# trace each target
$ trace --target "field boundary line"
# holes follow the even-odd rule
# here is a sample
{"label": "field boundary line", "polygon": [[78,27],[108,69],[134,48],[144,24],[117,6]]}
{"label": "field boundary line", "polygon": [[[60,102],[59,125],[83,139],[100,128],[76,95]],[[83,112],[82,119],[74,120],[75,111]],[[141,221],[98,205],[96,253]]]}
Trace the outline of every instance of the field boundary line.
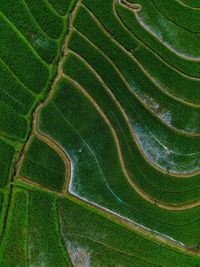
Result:
{"label": "field boundary line", "polygon": [[[157,4],[156,4],[154,0],[150,0],[151,2],[154,6],[158,13],[162,14],[160,15],[162,16],[168,21],[174,24],[178,27],[188,32],[196,35],[200,33],[200,31],[196,32],[198,31],[194,31],[190,30],[187,28],[180,25],[176,22],[171,19],[170,19],[167,17],[166,16],[160,9]],[[176,2],[180,3],[179,1]]]}
{"label": "field boundary line", "polygon": [[[142,105],[146,108],[149,113],[150,113],[159,121],[166,127],[173,131],[174,132],[184,136],[189,136],[199,137],[200,135],[200,133],[196,133],[188,132],[185,131],[174,127],[168,124],[164,121],[151,110],[151,108],[149,108],[147,104],[145,104],[135,92],[131,89],[130,85],[127,81],[124,76],[116,65],[98,46],[94,44],[92,40],[88,39],[80,30],[75,27],[73,27],[73,31],[75,32],[88,42],[91,46],[95,49],[105,58],[118,74],[120,78],[123,82],[124,84],[127,88],[131,95],[137,99],[140,103]],[[157,90],[160,91],[166,95],[170,98],[171,98],[175,101],[179,102],[179,103],[188,107],[193,108],[192,106],[179,101],[175,99],[160,89]],[[143,68],[142,72],[145,73],[147,73],[146,72],[143,67],[140,63],[137,63],[141,65],[141,68]],[[81,56],[81,55],[74,51],[73,48],[70,48],[71,51]],[[128,51],[127,52],[123,51],[129,56]],[[199,109],[200,107],[200,106],[198,107],[193,107]],[[130,58],[132,59],[135,57],[133,56]],[[158,87],[155,83],[156,88],[158,88]]]}
{"label": "field boundary line", "polygon": [[[166,61],[161,55],[157,54],[156,53],[152,48],[145,43],[137,36],[131,32],[130,31],[122,22],[120,18],[119,20],[118,14],[115,12],[114,3],[113,4],[113,12],[116,18],[120,24],[128,34],[136,39],[137,39],[140,44],[140,46],[144,46],[147,50],[152,52],[156,58],[158,58],[167,65],[171,68],[173,69],[182,76],[183,76],[189,79],[200,81],[200,76],[198,77],[189,75],[183,72],[177,68],[173,65]],[[93,14],[94,17],[98,20],[98,19],[88,7],[85,3],[81,5],[86,8],[89,12]],[[100,25],[101,23],[104,28],[105,28],[103,24],[99,21]],[[115,38],[114,40],[118,42]],[[114,0],[116,1],[118,0]],[[200,104],[199,105],[200,107]]]}
{"label": "field boundary line", "polygon": [[[194,250],[195,252],[191,251],[191,249],[187,248],[176,241],[172,241],[169,237],[165,237],[160,233],[153,233],[152,235],[153,230],[149,229],[144,229],[145,227],[137,224],[119,216],[111,212],[108,214],[107,210],[103,208],[97,208],[97,205],[90,203],[89,204],[85,201],[80,198],[73,195],[71,197],[71,195],[67,190],[65,197],[69,199],[75,199],[79,204],[79,205],[83,204],[84,206],[88,206],[91,208],[90,209],[95,207],[95,212],[100,209],[103,216],[106,217],[113,218],[109,220],[114,220],[115,222],[119,224],[124,225],[130,226],[129,230],[130,229],[135,230],[133,231],[139,232],[147,237],[151,236],[151,237],[154,241],[155,242],[161,241],[161,244],[166,244],[171,246],[175,248],[178,248],[185,252],[192,254],[196,254],[198,253]],[[69,33],[66,38],[64,42],[64,48],[65,46],[64,52],[59,61],[58,74],[53,83],[51,89],[48,94],[44,101],[38,105],[38,106],[33,114],[33,128],[31,133],[29,137],[29,141],[32,136],[34,132],[37,132],[37,127],[38,123],[39,113],[42,107],[46,105],[49,101],[49,99],[54,93],[56,89],[56,87],[62,76],[63,75],[62,70],[62,65],[64,61],[67,50],[66,46],[68,38],[70,38],[70,33]],[[19,159],[17,162],[17,170],[19,171],[22,161],[25,149],[26,144],[29,142],[25,143],[24,149],[21,152],[22,156],[20,155]],[[56,194],[56,192],[55,191],[51,191],[45,188],[44,190],[45,190],[51,193]],[[62,197],[64,197],[64,195],[58,193],[57,196]],[[76,11],[76,7],[80,4],[80,0],[74,9]],[[28,178],[27,184],[31,184],[29,179]],[[38,187],[38,184],[34,184],[33,186]],[[64,152],[65,156],[66,158],[66,154]],[[75,15],[75,11],[73,11],[74,13]],[[14,173],[17,174],[18,172]],[[71,19],[73,16],[70,19],[71,22]],[[21,157],[21,162],[20,160]]]}
{"label": "field boundary line", "polygon": [[[172,53],[179,58],[185,60],[192,62],[199,62],[200,58],[196,58],[183,55],[184,54],[177,53],[163,42],[161,42],[161,41],[156,34],[152,32],[144,26],[146,26],[146,24],[142,23],[140,18],[139,18],[137,14],[138,10],[136,10],[129,7],[131,6],[125,5],[122,3],[124,2],[120,3],[124,8],[128,10],[132,13],[135,13],[135,17],[139,25],[150,35],[157,40],[158,44],[159,43],[166,48]],[[147,44],[138,37],[138,35],[132,32],[127,25],[123,21],[120,17],[120,16],[116,10],[114,3],[113,5],[114,13],[118,18],[121,22],[127,29],[130,33],[130,34],[135,36],[135,38],[137,38],[140,43],[141,41],[144,45],[144,46],[148,47],[153,51],[155,51],[151,48],[150,48],[148,44]],[[184,72],[182,72],[179,70],[182,74],[183,73],[187,76],[192,78],[193,76],[185,74]],[[178,70],[177,68],[170,64],[170,65]],[[198,79],[199,77],[193,77]],[[161,13],[160,11],[159,13]]]}
{"label": "field boundary line", "polygon": [[29,49],[34,55],[41,64],[45,66],[49,70],[50,66],[51,65],[46,62],[46,60],[45,62],[39,54],[32,46],[26,38],[18,28],[12,23],[2,11],[0,11],[0,13],[2,16],[4,20],[8,25],[10,29],[14,32],[15,32],[15,33],[22,43],[26,45],[25,46],[29,48]]}
{"label": "field boundary line", "polygon": [[[117,46],[126,54],[130,57],[132,61],[133,61],[139,66],[142,71],[149,79],[154,84],[157,89],[169,97],[174,99],[174,100],[183,104],[186,105],[196,108],[200,108],[200,104],[194,104],[190,102],[188,102],[182,99],[171,94],[165,90],[163,90],[155,80],[148,72],[145,68],[135,56],[125,48],[124,48],[122,44],[120,44],[118,40],[117,40],[112,36],[111,38],[111,35],[99,18],[97,18],[95,14],[91,11],[90,10],[86,5],[82,4],[81,5],[82,7],[86,9],[89,14],[96,22],[100,28],[108,37],[109,39],[110,37],[115,44]],[[185,76],[189,79],[194,80],[196,80],[200,82],[200,77],[197,79],[191,77],[183,74],[184,73],[180,73],[181,76]],[[126,28],[125,28],[121,21],[117,18],[117,19],[124,29],[131,35],[134,35]],[[146,45],[141,42],[139,43],[142,43],[135,48],[136,49],[138,49],[140,47],[144,46]],[[173,69],[166,61],[162,59],[162,60],[164,63],[164,64],[168,65]],[[156,56],[154,57],[161,58],[155,52],[152,53]],[[147,51],[148,50],[152,51],[152,49],[147,47]],[[74,27],[74,28],[78,29],[75,27]],[[79,32],[81,31],[79,30],[78,30]],[[82,34],[85,36],[83,33]]]}
{"label": "field boundary line", "polygon": [[161,208],[169,210],[179,211],[193,208],[200,205],[200,199],[196,201],[190,203],[184,204],[168,204],[164,202],[162,202],[152,197],[147,193],[140,188],[136,183],[129,175],[126,169],[121,150],[117,135],[112,125],[107,117],[99,106],[95,101],[78,82],[74,80],[70,77],[65,74],[63,75],[65,79],[70,81],[77,88],[82,92],[82,94],[86,96],[96,109],[98,112],[102,117],[110,129],[112,134],[115,141],[116,146],[120,163],[124,174],[127,180],[133,189],[144,199],[154,205],[156,205]]}
{"label": "field boundary line", "polygon": [[44,31],[35,18],[32,13],[26,1],[27,0],[23,0],[23,5],[24,3],[25,8],[29,14],[29,17],[30,15],[32,21],[33,21],[36,26],[37,30],[38,28],[40,32],[41,31],[45,36],[51,40],[52,40],[56,43],[59,41],[57,40],[61,37],[57,38],[54,38],[50,36]]}
{"label": "field boundary line", "polygon": [[184,6],[190,9],[199,11],[200,9],[200,7],[195,7],[189,4],[187,4],[179,0],[176,0],[179,4]]}
{"label": "field boundary line", "polygon": [[[147,157],[144,153],[141,147],[138,142],[134,132],[130,124],[129,119],[123,108],[122,109],[121,105],[116,98],[112,91],[107,85],[101,77],[87,61],[78,54],[75,52],[70,50],[70,53],[75,55],[75,57],[76,57],[85,64],[97,79],[102,85],[106,91],[110,96],[113,100],[119,110],[123,116],[126,123],[132,136],[135,143],[138,149],[147,163],[152,166],[152,167],[158,171],[171,176],[173,177],[182,178],[187,178],[192,177],[199,174],[200,173],[200,169],[187,174],[178,174],[166,171],[165,170],[160,168],[154,164],[150,161],[149,161]],[[70,77],[66,75],[67,74],[64,74],[68,77]]]}
{"label": "field boundary line", "polygon": [[31,90],[29,87],[24,84],[21,80],[10,68],[4,61],[1,57],[0,59],[0,63],[5,67],[7,72],[10,73],[10,74],[13,78],[15,81],[16,79],[19,84],[23,89],[24,90],[35,98],[39,95],[39,93],[35,93],[32,91]]}
{"label": "field boundary line", "polygon": [[127,230],[132,231],[137,234],[141,235],[149,240],[156,243],[156,244],[169,247],[169,249],[179,251],[186,253],[190,255],[200,255],[200,250],[192,247],[189,247],[182,243],[163,234],[146,227],[144,225],[136,223],[137,222],[132,221],[125,217],[123,217],[107,209],[89,201],[82,198],[67,191],[66,195],[50,190],[45,187],[41,187],[41,185],[31,181],[31,180],[24,177],[18,177],[21,182],[20,184],[16,184],[16,186],[24,188],[29,189],[33,188],[33,190],[40,190],[63,199],[67,199],[82,207],[87,209],[121,226],[126,228]]}
{"label": "field boundary line", "polygon": [[145,259],[146,258],[140,258],[140,257],[135,255],[131,253],[126,252],[115,248],[107,244],[100,241],[98,241],[86,236],[73,233],[68,233],[68,236],[72,236],[73,238],[73,236],[81,239],[85,239],[92,242],[97,244],[101,246],[103,246],[109,249],[115,251],[113,252],[118,252],[118,253],[126,255],[126,256],[135,258],[144,262],[154,264],[155,266],[159,266],[164,267],[163,265],[160,265],[156,263],[154,263]]}
{"label": "field boundary line", "polygon": [[65,175],[64,179],[63,192],[64,192],[67,190],[68,186],[68,181],[70,180],[71,174],[71,164],[68,154],[67,156],[67,152],[63,150],[62,146],[60,145],[49,136],[45,134],[38,130],[34,132],[36,136],[37,137],[41,140],[46,143],[59,155],[63,162],[65,166]]}
{"label": "field boundary line", "polygon": [[[57,74],[53,81],[53,82],[49,91],[44,100],[39,103],[32,114],[32,130],[24,146],[24,148],[20,155],[17,163],[15,176],[19,176],[20,169],[25,155],[25,153],[32,137],[35,134],[40,134],[41,132],[38,133],[38,124],[40,112],[43,107],[49,102],[49,100],[54,94],[56,90],[56,87],[60,81],[60,80],[62,76],[62,66],[64,62],[67,51],[67,48],[66,50],[68,40],[70,37],[70,29],[73,18],[79,4],[80,0],[79,0],[73,10],[69,15],[68,22],[68,29],[62,45],[62,53],[59,60],[58,65]],[[44,133],[43,135],[46,137]]]}

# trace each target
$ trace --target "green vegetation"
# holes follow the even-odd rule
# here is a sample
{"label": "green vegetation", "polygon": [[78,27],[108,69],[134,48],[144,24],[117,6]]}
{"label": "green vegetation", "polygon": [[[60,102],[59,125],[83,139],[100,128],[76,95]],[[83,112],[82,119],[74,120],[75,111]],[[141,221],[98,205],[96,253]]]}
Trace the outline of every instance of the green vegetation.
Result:
{"label": "green vegetation", "polygon": [[35,98],[34,97],[23,84],[20,83],[17,79],[3,63],[1,61],[0,66],[0,71],[2,75],[1,74],[0,81],[0,93],[1,91],[0,97],[0,101],[3,102],[11,108],[16,112],[22,115],[26,115],[32,106],[34,102]]}
{"label": "green vegetation", "polygon": [[154,4],[155,6],[162,15],[164,17],[166,17],[166,19],[171,21],[179,26],[179,28],[185,28],[187,31],[195,33],[199,33],[200,25],[200,10],[197,10],[189,8],[188,7],[183,5],[179,2],[175,0],[174,0],[169,3],[169,2],[165,5],[164,6],[163,1],[159,0],[151,0]]}
{"label": "green vegetation", "polygon": [[200,4],[194,0],[181,0],[179,1],[189,7],[196,8],[200,8]]}
{"label": "green vegetation", "polygon": [[0,108],[0,113],[5,115],[1,118],[0,123],[0,133],[13,139],[19,140],[23,140],[25,138],[26,134],[26,127],[27,129],[26,121],[25,119],[13,111],[8,107],[5,104],[1,103]]}
{"label": "green vegetation", "polygon": [[[66,150],[73,165],[73,175],[71,180],[69,189],[71,193],[89,201],[95,203],[121,215],[135,221],[148,227],[194,247],[198,244],[199,229],[198,225],[199,211],[199,207],[182,211],[183,212],[170,211],[159,208],[157,206],[146,201],[133,190],[123,172],[115,142],[110,128],[100,114],[79,88],[67,80],[62,80],[59,85],[56,93],[51,101],[43,110],[40,121],[40,130],[50,136],[60,144]],[[107,146],[109,149],[104,150]],[[51,120],[47,119],[51,116]]]}
{"label": "green vegetation", "polygon": [[41,140],[35,137],[32,137],[28,150],[25,154],[25,159],[22,166],[20,173],[23,176],[27,177],[31,180],[36,182],[52,190],[58,191],[62,191],[65,178],[65,168],[64,164],[62,160],[54,150]]}
{"label": "green vegetation", "polygon": [[[64,69],[67,74],[75,80],[77,80],[101,107],[112,124],[115,129],[122,148],[129,172],[139,185],[144,188],[146,192],[149,192],[157,198],[170,202],[178,202],[191,201],[199,197],[198,175],[192,178],[180,180],[169,175],[164,175],[158,171],[158,172],[141,157],[141,154],[136,145],[134,144],[133,139],[124,119],[116,105],[103,86],[95,77],[93,73],[85,66],[85,62],[76,55],[69,53],[64,64]],[[135,122],[138,114],[144,113],[143,108],[137,104],[136,100],[132,94],[127,92],[127,87],[109,62],[93,47],[76,33],[72,34],[69,44],[69,48],[72,49],[91,64],[92,68],[98,72],[110,88],[126,111]],[[152,117],[151,119],[147,112],[143,117],[144,122],[141,124],[148,125],[150,130],[152,127]],[[186,166],[189,167],[188,157],[182,157]],[[174,132],[171,136],[170,144],[175,137]],[[136,107],[140,107],[139,112],[135,112]],[[155,123],[156,131],[159,125]],[[180,140],[180,148],[183,148]],[[168,167],[170,163],[169,160],[167,160]],[[165,136],[166,131],[161,133]],[[123,132],[119,129],[123,127]],[[191,112],[187,114],[191,116]]]}
{"label": "green vegetation", "polygon": [[43,193],[32,191],[30,198],[30,207],[28,219],[29,223],[28,231],[29,229],[28,244],[29,265],[34,266],[45,266],[52,267],[56,266],[63,267],[70,266],[69,263],[70,262],[66,252],[63,252],[62,247],[62,243],[60,233],[58,237],[57,228],[57,223],[55,215],[56,210],[56,206],[55,199]]}
{"label": "green vegetation", "polygon": [[200,178],[200,61],[199,44],[200,6],[193,0],[174,0],[170,2],[158,0],[125,0],[121,1],[109,0],[57,0],[1,0],[0,7],[1,39],[0,44],[0,239],[0,266],[5,267],[29,266],[42,267],[90,267],[133,266],[200,267],[200,262]]}
{"label": "green vegetation", "polygon": [[28,200],[28,194],[21,190],[17,189],[13,192],[12,199],[8,216],[8,222],[6,225],[6,229],[2,243],[1,251],[0,256],[0,266],[8,266],[12,267],[20,265],[21,266],[27,266],[28,261],[27,254],[27,231],[28,233],[27,224]]}
{"label": "green vegetation", "polygon": [[[140,1],[136,1],[143,5],[143,9],[135,15],[133,11],[128,8],[121,5],[116,5],[116,10],[121,19],[126,27],[144,44],[149,47],[153,47],[153,51],[163,58],[167,62],[175,68],[180,71],[189,76],[196,77],[200,77],[200,68],[199,61],[193,60],[199,56],[198,45],[198,36],[196,36],[176,27],[176,25],[173,25],[159,14],[157,10],[151,1],[142,0]],[[183,38],[183,42],[182,47],[176,42],[177,38]],[[165,29],[168,29],[169,32],[172,31],[174,35],[167,35]],[[194,39],[194,46],[189,46],[191,38]],[[153,28],[156,28],[156,22],[158,26],[162,27],[155,32]],[[160,35],[161,31],[163,35],[164,42],[161,41]],[[149,27],[153,29],[149,32]],[[168,36],[172,37],[172,39],[168,39]],[[163,25],[166,25],[166,28],[164,29]],[[186,46],[188,50],[184,49]],[[160,20],[159,25],[158,23],[159,19]],[[146,27],[146,25],[150,25]]]}
{"label": "green vegetation", "polygon": [[51,7],[46,0],[37,0],[33,1],[29,0],[26,0],[27,5],[29,8],[31,13],[39,25],[43,30],[43,31],[51,37],[54,38],[59,38],[63,30],[64,22],[64,20],[59,16],[56,13]]}
{"label": "green vegetation", "polygon": [[[186,107],[182,104],[169,97],[163,92],[161,91],[159,86],[155,84],[139,64],[134,57],[130,57],[125,50],[109,39],[109,35],[100,29],[100,23],[99,26],[84,8],[80,8],[75,21],[75,27],[80,31],[106,55],[113,61],[130,86],[130,90],[133,90],[144,103],[159,117],[166,123],[175,128],[182,129],[188,132],[199,132],[199,129],[195,129],[199,118],[199,113],[197,109],[196,110],[190,107]],[[90,61],[91,61],[93,57],[92,67],[97,68],[101,75],[104,70],[104,76],[105,78],[105,70],[100,69],[100,62],[97,66],[93,63],[96,59],[89,54],[89,49],[95,50],[90,44],[74,34],[75,36],[68,45],[72,50],[76,50],[88,60],[88,56]],[[180,114],[184,112],[186,116],[180,118]],[[189,121],[187,116],[192,116],[193,120]],[[105,67],[108,72],[110,67]],[[126,88],[125,92],[130,95]],[[83,23],[81,17],[85,18]],[[103,55],[99,55],[99,60]],[[131,66],[131,68],[127,68],[127,66]],[[119,77],[119,74],[114,75]],[[93,52],[97,54],[99,52]],[[141,85],[141,79],[143,82]],[[199,80],[197,85],[199,86]],[[128,102],[127,98],[125,102]],[[138,49],[135,53],[137,54]],[[119,79],[118,77],[114,79]],[[108,77],[106,81],[107,83]]]}
{"label": "green vegetation", "polygon": [[[23,41],[23,37],[20,36],[8,20],[1,14],[0,21],[2,26],[1,37],[1,58],[8,66],[19,78],[29,89],[33,92],[39,93],[43,89],[48,78],[48,69],[46,65],[42,63],[40,59],[36,55],[26,42]],[[15,46],[12,45],[15,44]]]}
{"label": "green vegetation", "polygon": [[2,208],[4,203],[4,199],[3,194],[4,193],[0,192],[0,214],[2,218]]}
{"label": "green vegetation", "polygon": [[198,266],[200,263],[198,256],[193,258],[187,254],[187,256],[169,247],[157,243],[122,227],[105,218],[104,218],[94,211],[86,211],[85,208],[66,200],[61,200],[60,202],[61,212],[60,217],[62,233],[65,241],[66,246],[72,255],[72,260],[75,266],[80,266],[76,263],[90,262],[87,266],[118,266],[116,265],[125,266],[144,266],[148,267],[153,266],[168,266],[187,267]]}
{"label": "green vegetation", "polygon": [[73,1],[67,0],[48,0],[48,1],[53,7],[56,11],[62,15],[65,15],[67,12],[69,8],[69,7]]}
{"label": "green vegetation", "polygon": [[2,141],[0,141],[0,178],[1,176],[0,182],[0,186],[1,188],[5,186],[6,185],[9,173],[10,165],[11,165],[11,161],[13,157],[14,151],[13,147],[7,144]]}
{"label": "green vegetation", "polygon": [[3,0],[0,4],[0,8],[4,14],[12,23],[24,36],[30,44],[42,58],[43,59],[49,63],[54,59],[57,54],[58,50],[58,42],[54,39],[50,38],[40,27],[37,23],[37,22],[33,17],[28,8],[25,1],[21,0],[22,1],[16,1],[16,3],[14,6],[12,0],[6,1],[8,0]]}

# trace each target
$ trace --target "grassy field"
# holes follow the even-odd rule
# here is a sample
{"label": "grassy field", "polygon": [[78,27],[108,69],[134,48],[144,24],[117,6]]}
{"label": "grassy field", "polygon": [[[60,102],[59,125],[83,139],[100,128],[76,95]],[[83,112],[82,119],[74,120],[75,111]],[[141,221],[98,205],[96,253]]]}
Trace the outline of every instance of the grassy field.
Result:
{"label": "grassy field", "polygon": [[2,239],[0,258],[0,266],[16,266],[18,265],[23,266],[27,266],[26,262],[28,261],[27,256],[27,245],[26,247],[27,239],[27,231],[28,233],[27,224],[28,198],[28,194],[20,190],[16,189],[13,193],[12,197],[11,204],[8,216],[9,216],[9,222],[6,226],[6,228],[3,240]]}
{"label": "grassy field", "polygon": [[[90,202],[95,203],[112,211],[137,222],[157,231],[175,238],[192,246],[197,245],[199,229],[198,227],[199,207],[182,211],[170,211],[158,208],[155,204],[150,204],[137,194],[131,186],[122,170],[121,162],[120,162],[116,145],[113,139],[113,134],[109,126],[95,108],[93,103],[87,99],[84,91],[77,87],[70,81],[66,81],[62,80],[59,85],[56,94],[48,105],[43,109],[40,122],[40,130],[46,134],[51,136],[67,151],[73,166],[73,175],[71,179],[69,190],[71,193],[77,195],[83,199],[87,199]],[[50,121],[46,120],[49,116],[53,119]]]}
{"label": "grassy field", "polygon": [[65,167],[63,162],[61,158],[57,154],[53,148],[49,147],[46,143],[39,139],[35,137],[33,137],[30,144],[27,152],[25,155],[25,159],[22,166],[20,171],[20,175],[27,177],[31,180],[40,184],[52,190],[57,191],[62,191],[65,179]]}
{"label": "grassy field", "polygon": [[200,7],[199,3],[198,3],[194,0],[181,0],[180,2],[184,4],[189,7],[198,8]]}
{"label": "grassy field", "polygon": [[[151,1],[143,1],[137,1],[142,4],[143,8],[139,15],[134,16],[134,13],[128,8],[120,5],[116,6],[116,11],[122,20],[124,24],[130,31],[134,35],[140,40],[148,47],[153,47],[154,52],[160,56],[169,64],[181,72],[189,76],[195,77],[199,77],[200,73],[200,66],[199,62],[193,59],[198,56],[198,51],[197,46],[189,46],[189,42],[190,38],[194,39],[194,43],[198,44],[198,36],[180,28],[165,19],[157,10]],[[168,39],[164,27],[160,28],[166,23],[166,29],[171,30],[174,34],[171,39]],[[151,19],[156,17],[158,22],[160,20],[160,24],[157,23],[160,27],[157,32],[154,32],[155,25],[152,23],[156,20]],[[160,31],[164,31],[162,33],[167,40],[163,42],[159,40]],[[183,38],[183,44],[181,47],[176,41],[178,37]],[[148,27],[152,27],[152,31],[148,31]],[[187,51],[186,52],[185,47],[187,47]],[[146,10],[150,9],[150,12]]]}
{"label": "grassy field", "polygon": [[[159,244],[143,237],[124,228],[101,216],[93,211],[87,211],[82,207],[69,201],[62,200],[60,201],[61,211],[60,218],[61,224],[61,228],[66,246],[71,253],[74,266],[78,266],[77,262],[89,262],[88,266],[118,266],[118,264],[122,266],[182,266],[198,266],[199,262],[198,257],[191,258],[168,247]],[[80,254],[83,257],[79,257]]]}
{"label": "grassy field", "polygon": [[42,267],[97,267],[130,267],[154,267],[159,266],[176,267],[196,267],[200,266],[200,125],[200,60],[199,43],[200,7],[195,1],[173,0],[169,3],[159,0],[127,0],[121,1],[109,0],[105,1],[95,0],[19,0],[15,2],[8,0],[1,0],[0,7],[1,39],[0,44],[0,227],[0,266],[5,267],[29,266]]}
{"label": "grassy field", "polygon": [[[89,208],[83,203],[75,203],[78,201],[58,197],[27,185],[15,186],[13,197],[13,201],[16,205],[12,206],[9,215],[9,221],[3,243],[3,263],[13,267],[15,263],[19,263],[23,266],[29,266],[29,264],[36,266],[42,265],[47,266],[74,266],[110,266],[117,266],[118,263],[122,266],[144,266],[148,267],[152,266],[177,266],[184,267],[188,266],[195,267],[199,265],[199,257],[179,251],[174,248],[158,242],[142,235],[132,230],[124,228],[123,225],[116,223],[106,216],[101,214],[94,208]],[[14,245],[11,241],[15,238],[17,249],[12,250]],[[27,216],[20,216],[25,213]]]}
{"label": "grassy field", "polygon": [[[94,76],[95,71],[91,72],[85,65],[86,62],[76,55],[69,53],[67,57],[64,67],[65,72],[84,86],[84,87],[88,92],[102,108],[105,112],[113,126],[119,135],[119,141],[127,139],[121,142],[122,150],[124,147],[124,154],[129,155],[125,157],[129,164],[129,173],[132,172],[136,176],[136,169],[138,165],[139,167],[140,174],[143,166],[146,165],[146,168],[142,171],[145,172],[148,179],[152,178],[159,188],[158,192],[163,198],[165,197],[164,192],[160,191],[162,186],[166,189],[174,191],[174,188],[180,189],[179,193],[183,190],[184,185],[187,192],[189,188],[197,190],[198,179],[198,175],[193,178],[188,179],[188,181],[181,181],[176,178],[175,179],[168,175],[162,175],[159,171],[157,177],[155,168],[150,172],[151,166],[145,163],[132,139],[133,139],[123,117],[113,101],[110,98],[104,87],[102,85]],[[146,123],[143,121],[142,125],[148,125],[150,129],[155,124],[151,125],[152,119],[148,118],[148,113],[144,113],[141,106],[131,93],[126,92],[127,88],[123,82],[118,76],[112,65],[93,47],[76,33],[73,33],[69,44],[69,48],[72,49],[82,57],[82,59],[87,59],[91,67],[101,76],[112,91],[121,105],[129,115],[135,121],[139,113],[141,118],[141,111],[144,115],[142,116]],[[174,198],[178,199],[179,197],[181,202],[187,199],[188,191],[184,196],[174,192]],[[179,160],[184,161],[184,164],[188,167],[187,170],[189,170],[189,166],[188,156],[186,154],[184,158],[179,157]],[[162,128],[158,133],[158,124],[155,123],[157,134],[160,140]],[[175,134],[171,131],[170,145],[175,138]],[[150,190],[150,186],[146,178],[146,190]],[[141,174],[139,176],[138,183],[142,182]],[[170,161],[167,159],[168,168],[170,169]],[[123,134],[120,128],[123,124]],[[188,139],[185,143],[191,145]],[[138,112],[135,111],[135,107],[139,108]],[[166,129],[163,127],[162,134]],[[191,195],[195,196],[194,190]],[[190,140],[197,140],[194,138],[190,138]],[[181,142],[181,139],[179,144],[183,143],[183,138]],[[134,162],[138,161],[135,167]],[[93,90],[93,88],[98,88],[98,90]],[[130,104],[129,102],[132,97],[132,101]],[[135,157],[133,162],[131,158]],[[192,168],[195,166],[191,163]],[[132,104],[134,104],[134,108],[133,110]],[[162,181],[160,178],[164,176]],[[180,183],[178,187],[176,183]],[[167,198],[168,202],[171,198]],[[131,153],[129,148],[129,147],[131,147]],[[193,161],[194,157],[190,159]],[[137,157],[133,156],[137,154]],[[182,167],[186,167],[183,164]],[[176,142],[179,137],[177,137]],[[181,145],[179,147],[183,148]]]}

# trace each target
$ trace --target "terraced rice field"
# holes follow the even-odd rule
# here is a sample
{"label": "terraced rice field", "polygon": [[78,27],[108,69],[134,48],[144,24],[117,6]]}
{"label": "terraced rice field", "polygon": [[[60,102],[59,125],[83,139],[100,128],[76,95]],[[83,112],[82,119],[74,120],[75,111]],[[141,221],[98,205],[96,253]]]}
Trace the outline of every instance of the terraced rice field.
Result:
{"label": "terraced rice field", "polygon": [[200,4],[194,0],[172,0],[168,1],[154,0],[33,0],[0,0],[0,7],[0,57],[0,252],[0,267],[31,266],[40,267],[109,267],[114,266],[131,267],[150,266],[185,267],[200,267]]}

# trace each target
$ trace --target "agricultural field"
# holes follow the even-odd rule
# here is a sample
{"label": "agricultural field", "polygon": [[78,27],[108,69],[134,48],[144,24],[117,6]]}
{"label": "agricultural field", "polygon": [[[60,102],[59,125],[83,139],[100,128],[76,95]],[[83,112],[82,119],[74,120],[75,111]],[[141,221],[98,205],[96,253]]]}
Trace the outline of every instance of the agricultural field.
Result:
{"label": "agricultural field", "polygon": [[200,267],[200,4],[194,0],[46,0],[0,0],[0,203],[0,267],[159,267]]}

